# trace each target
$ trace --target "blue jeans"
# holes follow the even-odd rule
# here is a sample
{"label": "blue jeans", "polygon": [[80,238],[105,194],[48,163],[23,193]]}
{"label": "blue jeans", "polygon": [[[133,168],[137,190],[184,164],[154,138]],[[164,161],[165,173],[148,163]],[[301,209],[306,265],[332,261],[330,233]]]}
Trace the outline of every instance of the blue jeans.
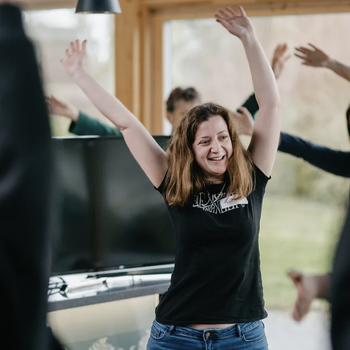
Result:
{"label": "blue jeans", "polygon": [[239,324],[222,329],[212,329],[198,330],[190,327],[163,325],[154,320],[151,330],[151,334],[147,346],[147,350],[268,350],[268,345],[264,329],[265,327],[262,321],[258,321]]}

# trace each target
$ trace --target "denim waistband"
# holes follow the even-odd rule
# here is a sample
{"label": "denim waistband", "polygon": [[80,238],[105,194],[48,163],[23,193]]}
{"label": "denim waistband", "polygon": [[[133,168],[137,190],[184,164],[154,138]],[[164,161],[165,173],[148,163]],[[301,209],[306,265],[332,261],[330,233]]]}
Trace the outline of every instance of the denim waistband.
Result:
{"label": "denim waistband", "polygon": [[170,334],[180,335],[192,338],[201,339],[205,338],[216,339],[222,339],[230,337],[240,337],[243,332],[247,332],[252,329],[258,326],[261,322],[260,320],[252,322],[236,324],[225,328],[220,329],[214,328],[210,328],[201,330],[190,327],[169,325],[162,324],[154,320],[154,325],[158,328]]}

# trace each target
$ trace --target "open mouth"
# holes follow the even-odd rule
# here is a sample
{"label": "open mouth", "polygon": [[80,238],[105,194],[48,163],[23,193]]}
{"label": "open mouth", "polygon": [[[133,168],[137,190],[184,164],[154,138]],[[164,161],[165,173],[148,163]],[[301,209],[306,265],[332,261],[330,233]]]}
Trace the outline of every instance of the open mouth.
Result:
{"label": "open mouth", "polygon": [[225,157],[225,155],[224,155],[220,157],[216,157],[208,158],[209,161],[219,162],[223,160]]}

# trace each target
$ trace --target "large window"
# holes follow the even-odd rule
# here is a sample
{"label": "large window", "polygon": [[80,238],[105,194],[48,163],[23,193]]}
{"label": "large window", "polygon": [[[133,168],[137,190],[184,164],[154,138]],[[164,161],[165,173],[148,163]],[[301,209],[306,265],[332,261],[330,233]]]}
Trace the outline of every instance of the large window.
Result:
{"label": "large window", "polygon": [[[74,9],[60,9],[57,10],[29,11],[25,13],[25,22],[28,33],[36,45],[42,68],[45,93],[53,95],[70,102],[89,114],[108,122],[92,105],[87,98],[75,84],[66,74],[60,63],[60,59],[64,58],[66,49],[71,41],[88,39],[88,58],[86,62],[87,69],[98,82],[110,92],[114,93],[115,76],[114,71],[114,16],[108,15],[83,15],[75,14]],[[53,136],[59,136],[68,135],[69,120],[52,115],[51,121]]]}
{"label": "large window", "polygon": [[[321,171],[298,159],[279,152],[265,200],[261,233],[262,266],[266,299],[268,308],[291,308],[295,291],[285,274],[287,270],[293,267],[308,272],[325,272],[329,270],[334,246],[342,221],[343,209],[348,187],[348,181]],[[287,43],[291,57],[286,63],[285,68],[278,82],[282,101],[282,130],[298,135],[314,142],[334,148],[349,149],[349,138],[346,126],[345,112],[350,103],[350,83],[325,68],[314,68],[301,65],[301,61],[293,55],[294,47],[311,43],[319,47],[340,61],[350,63],[350,33],[349,29],[350,14],[325,14],[290,16],[254,17],[253,21],[259,38],[268,57],[272,58],[275,46],[280,43]],[[253,91],[252,81],[242,45],[238,39],[229,34],[212,19],[199,19],[195,20],[174,20],[167,23],[165,32],[166,56],[172,59],[163,65],[168,68],[165,73],[165,88],[164,101],[171,89],[177,86],[185,87],[194,86],[201,94],[203,102],[217,102],[233,110],[240,106]]]}

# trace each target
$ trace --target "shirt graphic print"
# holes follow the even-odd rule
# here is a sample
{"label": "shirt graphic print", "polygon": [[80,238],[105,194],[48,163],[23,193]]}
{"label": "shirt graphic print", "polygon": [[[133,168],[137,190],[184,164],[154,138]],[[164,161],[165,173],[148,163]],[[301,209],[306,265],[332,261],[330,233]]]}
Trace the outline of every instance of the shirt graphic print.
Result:
{"label": "shirt graphic print", "polygon": [[237,196],[232,193],[227,199],[226,197],[226,193],[213,194],[201,192],[194,196],[194,200],[193,205],[194,208],[198,208],[211,213],[216,214],[222,214],[229,211],[243,207],[248,204],[247,198],[235,199]]}

